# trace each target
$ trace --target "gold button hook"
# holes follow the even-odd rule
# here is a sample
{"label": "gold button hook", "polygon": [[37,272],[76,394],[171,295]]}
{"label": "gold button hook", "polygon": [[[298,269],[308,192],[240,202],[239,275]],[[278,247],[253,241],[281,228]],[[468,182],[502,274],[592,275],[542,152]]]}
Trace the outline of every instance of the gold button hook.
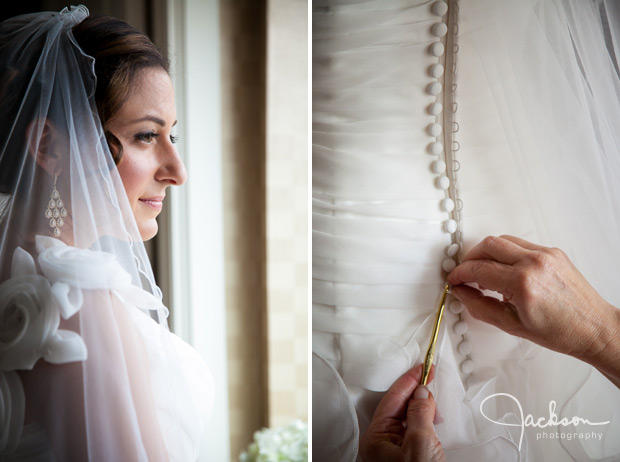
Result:
{"label": "gold button hook", "polygon": [[446,282],[440,301],[431,337],[425,359],[421,384],[423,385],[427,385],[428,378],[433,361],[436,343],[441,322],[445,305],[446,297],[450,289],[450,285]]}

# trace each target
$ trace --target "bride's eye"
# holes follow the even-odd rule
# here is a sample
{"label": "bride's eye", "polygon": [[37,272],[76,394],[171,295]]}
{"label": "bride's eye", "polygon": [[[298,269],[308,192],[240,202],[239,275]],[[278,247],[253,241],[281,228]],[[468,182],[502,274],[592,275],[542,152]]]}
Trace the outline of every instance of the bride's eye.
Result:
{"label": "bride's eye", "polygon": [[170,135],[170,139],[171,143],[175,144],[178,141],[179,137],[174,135]]}
{"label": "bride's eye", "polygon": [[135,139],[144,143],[149,144],[159,135],[155,133],[152,131],[148,131],[146,132],[142,132],[135,135]]}

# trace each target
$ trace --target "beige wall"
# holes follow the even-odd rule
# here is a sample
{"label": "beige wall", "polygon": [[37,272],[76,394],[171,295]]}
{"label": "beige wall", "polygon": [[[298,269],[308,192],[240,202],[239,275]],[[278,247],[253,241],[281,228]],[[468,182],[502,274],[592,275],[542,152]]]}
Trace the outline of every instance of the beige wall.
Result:
{"label": "beige wall", "polygon": [[307,183],[307,2],[294,0],[246,1],[221,1],[222,103],[225,255],[229,375],[231,452],[232,460],[251,442],[254,431],[267,426],[276,427],[297,419],[308,420],[308,389],[307,256],[308,252]]}
{"label": "beige wall", "polygon": [[220,3],[222,78],[222,130],[226,298],[231,454],[233,460],[250,443],[254,431],[267,425],[266,349],[265,342],[266,321],[265,268],[265,57],[265,4],[260,1],[225,1]]}
{"label": "beige wall", "polygon": [[304,0],[268,0],[267,79],[267,161],[266,165],[267,213],[267,282],[269,419],[271,427],[283,425],[297,418],[307,420],[308,410],[308,221],[308,79],[307,39],[308,35],[308,3]]}

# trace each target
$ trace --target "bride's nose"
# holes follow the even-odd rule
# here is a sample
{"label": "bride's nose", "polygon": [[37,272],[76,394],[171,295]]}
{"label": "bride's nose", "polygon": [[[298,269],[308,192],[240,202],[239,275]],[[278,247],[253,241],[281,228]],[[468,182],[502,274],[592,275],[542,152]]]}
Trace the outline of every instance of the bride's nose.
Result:
{"label": "bride's nose", "polygon": [[169,139],[167,142],[162,145],[162,151],[159,158],[160,163],[156,178],[159,181],[166,182],[172,185],[182,185],[187,180],[187,171],[183,162],[175,146]]}

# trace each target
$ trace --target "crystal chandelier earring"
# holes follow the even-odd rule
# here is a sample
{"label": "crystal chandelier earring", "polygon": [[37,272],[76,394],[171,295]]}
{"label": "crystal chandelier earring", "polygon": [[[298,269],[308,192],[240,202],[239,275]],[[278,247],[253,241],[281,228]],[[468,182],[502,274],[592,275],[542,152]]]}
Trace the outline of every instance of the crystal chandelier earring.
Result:
{"label": "crystal chandelier earring", "polygon": [[61,228],[64,224],[64,219],[67,215],[67,211],[56,187],[58,175],[56,173],[53,188],[48,206],[45,212],[45,217],[49,219],[49,224],[53,231],[54,237],[59,237],[61,234]]}

